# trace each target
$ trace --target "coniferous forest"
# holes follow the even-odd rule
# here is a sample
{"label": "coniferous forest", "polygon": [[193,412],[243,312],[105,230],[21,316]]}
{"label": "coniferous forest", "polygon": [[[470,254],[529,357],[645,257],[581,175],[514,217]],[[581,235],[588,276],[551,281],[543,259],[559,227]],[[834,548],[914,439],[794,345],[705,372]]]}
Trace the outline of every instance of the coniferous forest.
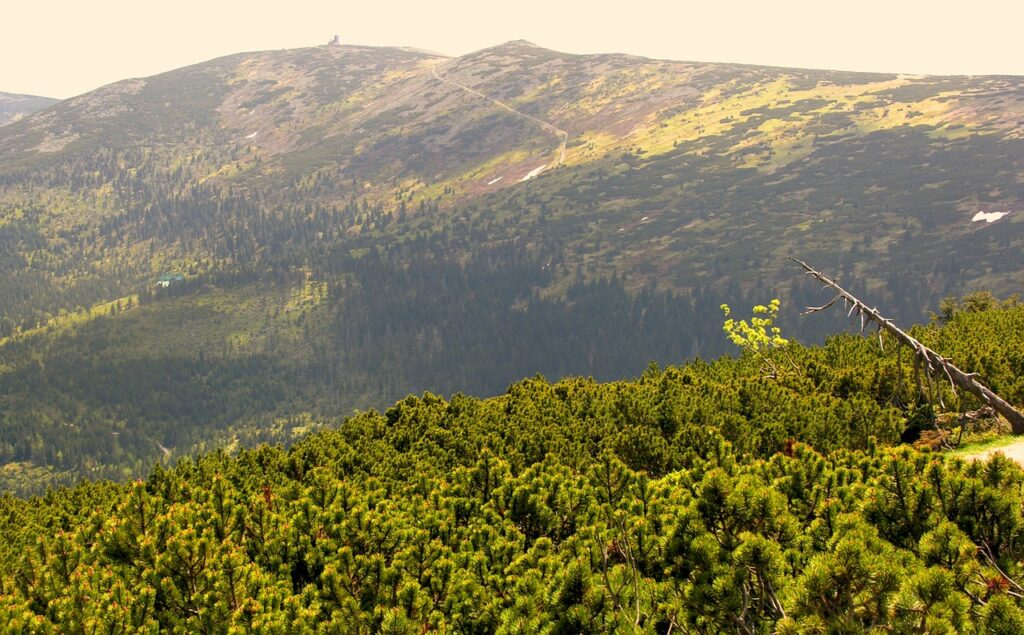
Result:
{"label": "coniferous forest", "polygon": [[[87,482],[30,499],[0,498],[0,615],[10,632],[346,632],[385,633],[780,632],[1017,633],[1024,627],[1020,585],[1024,577],[1024,471],[1003,457],[974,462],[902,443],[936,427],[935,406],[920,393],[908,360],[871,338],[845,333],[811,348],[792,343],[719,360],[648,369],[636,380],[602,383],[583,378],[521,380],[495,398],[409,396],[383,411],[361,412],[336,428],[311,434],[287,449],[269,444],[231,456],[219,450],[153,470],[145,480],[127,483]],[[914,330],[922,341],[984,374],[991,387],[1017,404],[1024,400],[1024,306],[975,301],[948,305],[943,320]],[[979,406],[943,387],[932,387],[952,412]],[[769,359],[782,371],[766,374]]]}

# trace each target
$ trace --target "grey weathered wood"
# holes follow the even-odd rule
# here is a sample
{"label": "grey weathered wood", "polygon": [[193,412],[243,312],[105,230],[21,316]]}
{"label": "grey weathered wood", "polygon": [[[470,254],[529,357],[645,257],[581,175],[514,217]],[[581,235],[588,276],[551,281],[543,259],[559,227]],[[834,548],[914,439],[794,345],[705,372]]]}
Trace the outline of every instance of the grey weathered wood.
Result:
{"label": "grey weathered wood", "polygon": [[836,295],[831,301],[819,307],[808,307],[804,315],[827,309],[841,298],[849,309],[848,315],[858,314],[862,322],[862,331],[866,321],[875,323],[879,328],[891,334],[900,342],[913,350],[917,361],[923,366],[928,377],[945,375],[952,386],[960,388],[976,396],[1008,420],[1015,435],[1024,434],[1024,415],[978,380],[978,373],[965,373],[948,360],[924,345],[919,341],[898,327],[890,320],[881,315],[877,309],[869,307],[838,284],[810,266],[805,262],[791,257],[791,260],[799,264],[806,272],[834,291]]}

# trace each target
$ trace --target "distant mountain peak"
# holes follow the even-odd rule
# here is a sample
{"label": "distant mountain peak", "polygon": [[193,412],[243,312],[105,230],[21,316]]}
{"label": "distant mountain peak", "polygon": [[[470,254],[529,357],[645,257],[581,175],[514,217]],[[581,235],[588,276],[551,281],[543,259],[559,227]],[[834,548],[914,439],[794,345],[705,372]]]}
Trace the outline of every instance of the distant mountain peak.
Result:
{"label": "distant mountain peak", "polygon": [[482,49],[476,53],[507,52],[543,51],[548,50],[536,44],[524,39],[512,40],[493,46]]}
{"label": "distant mountain peak", "polygon": [[35,112],[55,103],[60,100],[47,97],[0,92],[0,126],[17,121]]}
{"label": "distant mountain peak", "polygon": [[524,47],[539,48],[543,48],[536,44],[527,40],[523,39],[518,39],[514,40],[511,40],[502,44],[498,47]]}

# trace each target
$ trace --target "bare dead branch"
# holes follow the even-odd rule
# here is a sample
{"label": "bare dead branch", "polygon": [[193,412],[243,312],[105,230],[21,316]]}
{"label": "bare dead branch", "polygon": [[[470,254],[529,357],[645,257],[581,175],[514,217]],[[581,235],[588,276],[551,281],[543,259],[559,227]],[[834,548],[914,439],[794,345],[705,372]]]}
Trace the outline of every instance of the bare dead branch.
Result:
{"label": "bare dead branch", "polygon": [[[912,349],[915,355],[915,368],[923,367],[929,386],[929,392],[933,391],[932,376],[938,376],[938,368],[942,369],[954,388],[958,387],[974,395],[992,407],[1009,421],[1014,434],[1024,434],[1024,415],[977,380],[977,373],[966,373],[898,327],[889,319],[882,316],[876,308],[871,308],[841,287],[838,283],[813,268],[805,262],[794,258],[790,258],[804,269],[806,273],[834,291],[850,308],[847,315],[851,316],[856,312],[865,320],[872,322],[892,335],[896,340]],[[820,310],[831,306],[832,302],[824,306]],[[920,378],[917,379],[920,393]]]}
{"label": "bare dead branch", "polygon": [[987,542],[984,541],[978,546],[978,550],[984,557],[988,564],[994,568],[1006,582],[1010,586],[1019,593],[1024,592],[1024,587],[1009,576],[997,563],[990,547]]}
{"label": "bare dead branch", "polygon": [[804,316],[827,309],[833,305],[841,296],[836,295],[827,303],[821,306],[815,307],[806,307],[804,312],[800,315]]}

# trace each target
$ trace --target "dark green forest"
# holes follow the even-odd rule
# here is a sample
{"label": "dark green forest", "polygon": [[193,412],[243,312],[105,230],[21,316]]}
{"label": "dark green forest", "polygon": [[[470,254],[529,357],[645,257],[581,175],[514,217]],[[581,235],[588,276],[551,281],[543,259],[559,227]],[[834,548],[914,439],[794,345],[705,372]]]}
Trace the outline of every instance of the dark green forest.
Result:
{"label": "dark green forest", "polygon": [[[872,338],[843,333],[816,347],[792,343],[766,352],[662,368],[652,365],[635,380],[603,383],[588,378],[524,379],[493,398],[409,396],[383,411],[366,411],[287,447],[264,445],[232,455],[219,451],[155,467],[146,479],[128,483],[86,482],[29,499],[0,497],[0,620],[9,632],[384,632],[388,633],[777,632],[1017,633],[1023,630],[1024,472],[1003,457],[976,463],[901,443],[948,420],[919,393],[908,358]],[[913,333],[1016,404],[1024,402],[1024,307],[979,297],[945,305],[941,317]],[[980,405],[935,386],[952,413]],[[765,374],[765,355],[785,356],[784,372]]]}
{"label": "dark green forest", "polygon": [[[721,302],[748,307],[762,300],[763,283],[748,289],[728,280],[682,292],[646,284],[634,292],[626,275],[594,279],[582,270],[557,296],[544,294],[562,252],[556,249],[524,250],[512,244],[468,250],[463,261],[450,257],[451,246],[411,238],[387,248],[328,249],[314,271],[298,261],[270,269],[242,268],[195,274],[169,289],[148,289],[73,326],[10,338],[0,346],[0,463],[12,466],[0,473],[2,488],[22,494],[42,492],[48,483],[71,483],[80,477],[139,477],[158,461],[228,444],[292,440],[292,430],[332,425],[357,409],[382,408],[407,394],[429,390],[436,393],[499,394],[516,378],[540,373],[547,377],[584,376],[606,381],[639,375],[651,361],[666,367],[698,356],[709,358],[731,351],[722,329]],[[806,342],[823,341],[825,334],[850,327],[840,314],[801,321],[799,308],[820,302],[820,290],[796,272],[779,323]],[[902,292],[896,308],[939,304],[925,284],[894,279],[890,287]],[[292,300],[305,292],[302,304]]]}
{"label": "dark green forest", "polygon": [[[736,285],[718,285],[686,294],[648,285],[633,294],[619,276],[588,281],[581,273],[560,296],[548,297],[538,292],[550,281],[552,253],[532,254],[510,246],[475,251],[462,264],[444,256],[437,245],[405,245],[355,256],[337,254],[313,278],[331,282],[309,285],[311,300],[291,308],[287,299],[303,288],[302,273],[196,275],[173,287],[151,291],[71,327],[13,339],[0,346],[0,463],[18,465],[0,474],[5,489],[38,493],[50,483],[71,483],[78,477],[138,478],[170,448],[179,456],[233,442],[288,441],[290,428],[329,425],[359,408],[382,407],[410,393],[496,395],[518,378],[539,373],[549,377],[580,375],[606,381],[640,374],[651,361],[665,365],[700,356],[715,357],[732,348],[721,331],[720,301],[747,307],[762,299]],[[798,282],[781,320],[812,341],[847,324],[839,318],[797,321],[796,308],[819,301],[818,287]],[[246,309],[231,301],[241,288],[271,309]],[[233,343],[234,329],[244,332],[247,340]]]}

